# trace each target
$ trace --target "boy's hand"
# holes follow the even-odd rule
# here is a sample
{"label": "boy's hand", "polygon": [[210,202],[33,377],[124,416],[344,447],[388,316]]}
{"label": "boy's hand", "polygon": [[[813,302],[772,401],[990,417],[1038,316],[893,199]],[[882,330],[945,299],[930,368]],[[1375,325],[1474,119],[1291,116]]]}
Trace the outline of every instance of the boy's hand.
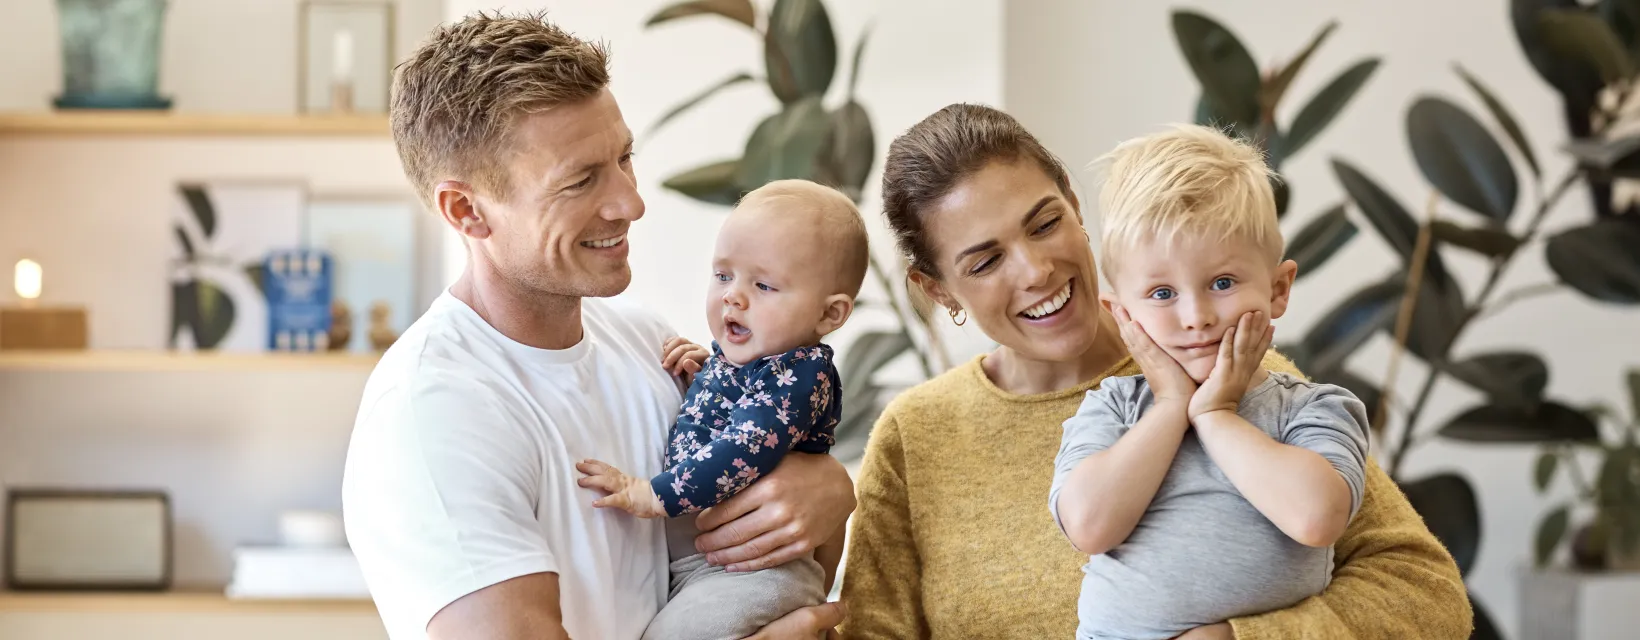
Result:
{"label": "boy's hand", "polygon": [[1265,311],[1245,313],[1235,326],[1228,328],[1220,343],[1218,358],[1211,373],[1191,398],[1187,414],[1192,423],[1201,415],[1215,411],[1227,411],[1235,413],[1254,373],[1260,369],[1263,357],[1271,345],[1274,330]]}
{"label": "boy's hand", "polygon": [[671,374],[682,378],[687,382],[692,382],[693,375],[699,372],[710,353],[706,348],[693,343],[683,337],[674,337],[667,340],[663,346],[663,368]]}
{"label": "boy's hand", "polygon": [[1112,305],[1112,312],[1120,329],[1121,335],[1130,353],[1143,372],[1158,405],[1167,401],[1189,403],[1197,392],[1197,384],[1176,360],[1157,345],[1143,328],[1120,306]]}
{"label": "boy's hand", "polygon": [[648,480],[628,476],[615,467],[599,461],[589,459],[576,463],[576,469],[587,475],[576,482],[579,486],[601,490],[611,494],[593,502],[593,506],[599,508],[611,507],[621,509],[641,518],[666,517],[665,509]]}

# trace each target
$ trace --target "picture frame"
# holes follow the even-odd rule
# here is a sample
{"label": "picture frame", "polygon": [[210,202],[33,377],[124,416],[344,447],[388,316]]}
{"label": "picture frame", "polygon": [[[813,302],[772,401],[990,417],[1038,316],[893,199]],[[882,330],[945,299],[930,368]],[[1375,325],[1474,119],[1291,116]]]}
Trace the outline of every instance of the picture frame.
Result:
{"label": "picture frame", "polygon": [[298,22],[298,107],[300,112],[338,114],[361,113],[381,114],[387,112],[395,47],[394,4],[386,1],[350,0],[305,0],[300,4]]}
{"label": "picture frame", "polygon": [[[333,331],[331,349],[365,354],[374,351],[370,338],[372,331],[402,332],[424,309],[428,302],[425,290],[429,257],[424,237],[426,217],[418,200],[410,192],[331,192],[311,193],[304,214],[303,246],[329,254],[335,263],[332,297],[343,310],[334,310],[332,321],[344,323]],[[386,311],[385,318],[374,318],[373,310],[379,303]]]}
{"label": "picture frame", "polygon": [[169,287],[171,291],[171,320],[166,339],[168,349],[183,351],[220,351],[250,353],[267,352],[268,306],[262,286],[263,263],[270,252],[300,247],[308,189],[305,181],[294,179],[196,179],[176,182],[171,224],[174,238]]}
{"label": "picture frame", "polygon": [[169,495],[161,490],[107,489],[14,488],[7,490],[4,547],[5,585],[12,590],[79,591],[83,590],[156,591],[171,588],[174,574],[174,516]]}

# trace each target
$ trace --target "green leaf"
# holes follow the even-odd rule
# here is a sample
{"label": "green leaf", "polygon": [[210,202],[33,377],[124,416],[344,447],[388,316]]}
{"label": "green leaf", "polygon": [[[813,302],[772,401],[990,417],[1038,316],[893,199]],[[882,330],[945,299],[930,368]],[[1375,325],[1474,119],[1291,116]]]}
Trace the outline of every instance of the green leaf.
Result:
{"label": "green leaf", "polygon": [[203,186],[195,184],[186,184],[179,187],[182,194],[200,228],[202,236],[207,242],[211,239],[216,228],[217,217],[214,211],[214,207]]}
{"label": "green leaf", "polygon": [[1468,228],[1443,220],[1435,220],[1432,227],[1433,238],[1440,242],[1470,250],[1490,258],[1502,258],[1511,255],[1524,242],[1501,228]]}
{"label": "green leaf", "polygon": [[1553,443],[1557,442],[1598,443],[1599,433],[1594,420],[1586,413],[1553,401],[1544,401],[1533,411],[1514,406],[1484,405],[1475,407],[1461,414],[1439,430],[1440,435],[1455,440],[1484,443]]}
{"label": "green leaf", "polygon": [[1438,97],[1424,96],[1415,101],[1407,113],[1406,124],[1409,142],[1422,174],[1445,196],[1458,204],[1487,216],[1499,227],[1507,222],[1517,203],[1518,185],[1514,171],[1504,150],[1482,125],[1460,107]]}
{"label": "green leaf", "polygon": [[729,206],[734,206],[746,192],[735,185],[735,178],[739,170],[740,160],[725,160],[704,165],[673,176],[663,182],[662,186],[699,201],[711,204]]}
{"label": "green leaf", "polygon": [[1347,359],[1376,332],[1392,325],[1403,291],[1401,282],[1391,279],[1361,289],[1344,300],[1313,325],[1300,343],[1308,357],[1307,372],[1315,375],[1339,370]]}
{"label": "green leaf", "polygon": [[[1435,274],[1426,270],[1417,292],[1406,347],[1410,352],[1429,363],[1438,364],[1444,361],[1461,323],[1467,312],[1461,287],[1448,273]],[[1395,275],[1405,283],[1405,273]],[[1430,255],[1433,259],[1437,254],[1432,251]],[[1393,330],[1386,330],[1393,338]]]}
{"label": "green leaf", "polygon": [[235,306],[231,298],[222,289],[206,280],[195,280],[195,285],[197,305],[193,324],[197,349],[205,350],[214,349],[226,336],[232,327],[235,317]]}
{"label": "green leaf", "polygon": [[839,189],[856,202],[860,201],[862,193],[875,160],[875,139],[869,115],[859,103],[850,101],[830,114],[830,130],[820,149],[820,159],[817,164],[816,181]]}
{"label": "green leaf", "polygon": [[814,179],[815,165],[821,149],[832,129],[830,117],[825,111],[818,96],[810,96],[787,107],[761,122],[748,140],[735,181],[736,186],[748,192],[772,181],[784,179]]}
{"label": "green leaf", "polygon": [[1477,555],[1480,536],[1479,508],[1473,488],[1463,477],[1450,473],[1443,473],[1412,482],[1402,483],[1401,487],[1411,505],[1424,520],[1426,525],[1452,555],[1461,573],[1466,576]]}
{"label": "green leaf", "polygon": [[1546,491],[1552,480],[1560,459],[1559,453],[1552,450],[1543,450],[1539,455],[1534,467],[1534,486],[1539,493]]}
{"label": "green leaf", "polygon": [[665,125],[688,110],[693,108],[719,92],[735,85],[754,80],[753,76],[745,72],[740,72],[711,85],[705,89],[675,106],[666,112],[650,127],[648,135],[653,136]]}
{"label": "green leaf", "polygon": [[1563,150],[1577,159],[1582,166],[1609,172],[1625,161],[1635,157],[1640,150],[1640,135],[1631,135],[1612,139],[1591,138],[1571,140],[1563,146]]}
{"label": "green leaf", "polygon": [[1547,242],[1545,257],[1550,267],[1563,282],[1587,296],[1601,301],[1625,304],[1640,304],[1640,223],[1621,218],[1607,218],[1554,235]]}
{"label": "green leaf", "polygon": [[1278,219],[1284,216],[1290,203],[1291,197],[1291,189],[1288,181],[1278,175],[1270,175],[1270,181]]}
{"label": "green leaf", "polygon": [[1547,565],[1554,550],[1559,544],[1566,532],[1569,522],[1570,509],[1568,505],[1562,505],[1545,515],[1538,525],[1534,544],[1536,565],[1541,568]]}
{"label": "green leaf", "polygon": [[1179,10],[1172,13],[1172,25],[1176,40],[1191,69],[1217,113],[1223,114],[1228,121],[1250,130],[1259,120],[1258,93],[1261,81],[1256,63],[1237,37],[1229,30],[1211,18],[1193,11]]}
{"label": "green leaf", "polygon": [[1342,110],[1372,75],[1380,63],[1379,58],[1369,58],[1360,61],[1341,73],[1312,97],[1299,112],[1288,129],[1282,154],[1287,157],[1294,155],[1323,131]]}
{"label": "green leaf", "polygon": [[1487,395],[1492,403],[1522,409],[1529,412],[1537,410],[1548,382],[1549,373],[1545,362],[1535,354],[1516,351],[1505,351],[1476,356],[1442,366],[1443,371]]}
{"label": "green leaf", "polygon": [[765,42],[765,62],[771,88],[782,103],[789,105],[809,97],[823,96],[833,80],[837,64],[836,40],[826,8],[820,0],[777,0],[770,12]]}
{"label": "green leaf", "polygon": [[1290,62],[1273,75],[1270,81],[1261,87],[1260,100],[1262,109],[1267,112],[1274,112],[1292,82],[1316,50],[1338,26],[1337,20],[1330,20],[1322,27],[1303,50]]}
{"label": "green leaf", "polygon": [[872,30],[872,26],[868,24],[862,31],[853,53],[847,97],[853,103],[860,74],[861,63],[863,58],[863,53]]}
{"label": "green leaf", "polygon": [[1358,228],[1346,215],[1347,205],[1340,203],[1306,224],[1293,238],[1288,245],[1285,258],[1297,262],[1299,279],[1315,271],[1358,234]]}
{"label": "green leaf", "polygon": [[1455,63],[1454,68],[1457,73],[1482,101],[1494,119],[1504,130],[1535,176],[1541,178],[1541,170],[1534,151],[1517,120],[1512,113],[1493,92],[1462,66]]}
{"label": "green leaf", "polygon": [[1630,369],[1626,375],[1628,390],[1630,396],[1631,408],[1631,420],[1640,422],[1640,369]]}
{"label": "green leaf", "polygon": [[755,11],[750,0],[696,0],[673,4],[662,9],[645,22],[646,28],[681,18],[700,15],[718,15],[755,29]]}
{"label": "green leaf", "polygon": [[916,346],[904,331],[869,331],[863,333],[852,342],[844,356],[840,384],[844,390],[843,414],[835,431],[836,443],[832,451],[833,455],[844,461],[855,459],[863,452],[871,430],[879,414],[877,402],[882,389],[871,380],[878,370]]}
{"label": "green leaf", "polygon": [[1538,16],[1541,37],[1545,46],[1556,55],[1580,61],[1596,70],[1604,82],[1611,84],[1634,76],[1634,67],[1619,38],[1603,20],[1581,9],[1545,9]]}
{"label": "green leaf", "polygon": [[1510,0],[1511,23],[1521,48],[1539,75],[1559,92],[1566,103],[1565,114],[1578,114],[1571,118],[1583,118],[1582,123],[1588,123],[1586,114],[1594,108],[1596,96],[1604,85],[1594,67],[1578,59],[1565,57],[1556,53],[1545,43],[1546,37],[1539,18],[1543,10],[1553,8],[1575,9],[1580,6],[1579,0]]}
{"label": "green leaf", "polygon": [[[1413,219],[1404,206],[1375,182],[1347,162],[1335,158],[1332,163],[1335,174],[1351,198],[1380,235],[1402,258],[1404,264],[1410,266],[1415,249],[1419,226]],[[1426,272],[1439,278],[1445,276],[1446,272],[1439,253],[1432,250],[1428,256],[1425,267]]]}

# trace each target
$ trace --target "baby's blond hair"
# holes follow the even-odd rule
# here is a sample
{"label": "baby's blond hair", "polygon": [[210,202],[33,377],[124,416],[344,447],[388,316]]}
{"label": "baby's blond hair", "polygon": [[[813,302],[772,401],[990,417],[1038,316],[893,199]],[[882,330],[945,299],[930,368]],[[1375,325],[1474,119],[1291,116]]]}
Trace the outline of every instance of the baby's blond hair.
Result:
{"label": "baby's blond hair", "polygon": [[857,298],[867,272],[869,260],[869,241],[863,218],[853,201],[836,189],[807,180],[788,179],[773,181],[746,194],[736,205],[737,211],[756,209],[772,204],[782,208],[781,216],[807,215],[816,241],[834,261],[835,269],[833,284],[837,292]]}
{"label": "baby's blond hair", "polygon": [[1096,162],[1105,166],[1105,180],[1099,195],[1101,218],[1101,269],[1112,277],[1124,251],[1152,238],[1170,246],[1179,233],[1203,234],[1216,241],[1243,238],[1256,244],[1272,266],[1280,262],[1285,247],[1278,223],[1271,180],[1273,175],[1258,148],[1213,128],[1196,125],[1175,125],[1164,131],[1125,141]]}

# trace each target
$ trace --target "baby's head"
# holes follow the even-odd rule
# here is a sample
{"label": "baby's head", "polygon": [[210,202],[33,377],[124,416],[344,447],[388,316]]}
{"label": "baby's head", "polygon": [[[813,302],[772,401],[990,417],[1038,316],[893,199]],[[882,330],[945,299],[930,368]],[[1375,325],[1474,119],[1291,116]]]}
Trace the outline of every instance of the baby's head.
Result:
{"label": "baby's head", "polygon": [[1285,314],[1297,265],[1283,259],[1284,243],[1276,216],[1270,171],[1257,148],[1209,127],[1185,125],[1122,143],[1103,159],[1109,172],[1099,197],[1102,220],[1100,265],[1112,290],[1100,295],[1105,306],[1119,305],[1198,382],[1205,380],[1213,369],[1221,337],[1247,312],[1261,311],[1273,319]]}
{"label": "baby's head", "polygon": [[805,180],[780,180],[761,187],[744,196],[721,227],[713,258],[713,280],[707,296],[707,316],[713,336],[729,361],[743,365],[766,356],[817,343],[824,336],[842,326],[851,313],[868,265],[868,242],[863,220],[853,202],[836,190]]}

